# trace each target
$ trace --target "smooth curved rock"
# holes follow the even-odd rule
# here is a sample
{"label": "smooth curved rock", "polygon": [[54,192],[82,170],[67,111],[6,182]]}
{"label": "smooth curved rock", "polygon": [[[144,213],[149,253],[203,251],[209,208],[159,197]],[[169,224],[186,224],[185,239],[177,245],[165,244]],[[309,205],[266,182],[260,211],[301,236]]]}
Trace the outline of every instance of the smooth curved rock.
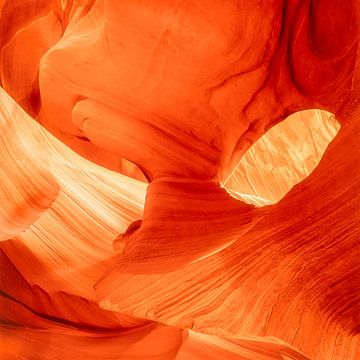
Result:
{"label": "smooth curved rock", "polygon": [[[132,359],[189,359],[196,358],[356,360],[360,357],[359,335],[360,327],[359,231],[360,227],[359,168],[359,6],[355,0],[213,1],[209,4],[201,1],[27,0],[0,1],[0,82],[0,173],[1,177],[0,202],[0,356],[8,360],[20,357],[42,359]],[[283,120],[306,109],[316,109],[316,115],[297,118],[296,127]],[[321,109],[333,114],[337,122],[325,127],[318,118]],[[273,156],[265,156],[258,144],[265,144]],[[311,147],[300,137],[306,134],[316,143]],[[76,155],[67,145],[89,160]]]}

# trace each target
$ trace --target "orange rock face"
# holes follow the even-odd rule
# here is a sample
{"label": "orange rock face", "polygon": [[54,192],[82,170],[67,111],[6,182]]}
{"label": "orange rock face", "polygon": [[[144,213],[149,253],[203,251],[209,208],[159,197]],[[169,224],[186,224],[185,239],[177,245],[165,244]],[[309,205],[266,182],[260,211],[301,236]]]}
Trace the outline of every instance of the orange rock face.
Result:
{"label": "orange rock face", "polygon": [[360,109],[359,6],[356,0],[183,1],[49,0],[0,0],[0,359],[90,359],[264,359],[356,360],[360,358],[360,168],[359,163]]}

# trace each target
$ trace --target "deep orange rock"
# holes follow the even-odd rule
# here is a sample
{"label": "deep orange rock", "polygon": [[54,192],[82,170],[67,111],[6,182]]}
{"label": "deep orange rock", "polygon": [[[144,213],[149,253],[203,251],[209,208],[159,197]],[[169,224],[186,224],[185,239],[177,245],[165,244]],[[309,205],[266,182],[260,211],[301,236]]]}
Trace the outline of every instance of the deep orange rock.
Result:
{"label": "deep orange rock", "polygon": [[[359,115],[360,78],[359,65],[359,6],[355,0],[213,1],[166,1],[64,0],[32,1],[4,0],[0,2],[0,176],[0,283],[1,357],[45,359],[175,359],[358,359],[360,355],[359,224],[360,220]],[[65,144],[87,159],[81,158]]]}

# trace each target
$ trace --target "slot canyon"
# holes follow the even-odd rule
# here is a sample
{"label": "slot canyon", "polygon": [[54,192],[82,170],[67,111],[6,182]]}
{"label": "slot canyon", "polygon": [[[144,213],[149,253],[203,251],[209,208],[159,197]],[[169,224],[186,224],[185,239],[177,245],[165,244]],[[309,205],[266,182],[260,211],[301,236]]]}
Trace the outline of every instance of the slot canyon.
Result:
{"label": "slot canyon", "polygon": [[360,61],[359,42],[360,0],[0,0],[0,360],[360,360]]}

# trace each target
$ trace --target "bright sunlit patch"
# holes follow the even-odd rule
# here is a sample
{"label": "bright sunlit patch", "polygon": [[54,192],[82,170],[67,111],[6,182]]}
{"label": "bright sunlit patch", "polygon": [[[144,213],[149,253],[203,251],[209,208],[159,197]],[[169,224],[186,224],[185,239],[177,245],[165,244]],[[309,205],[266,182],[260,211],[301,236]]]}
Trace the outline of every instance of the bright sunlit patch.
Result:
{"label": "bright sunlit patch", "polygon": [[247,201],[257,206],[264,206],[270,203],[277,203],[292,187],[306,178],[318,165],[326,149],[341,128],[339,124],[331,113],[319,110],[306,110],[294,114],[272,128],[253,145],[244,156],[234,172],[223,185],[234,198],[242,197],[242,194],[246,194]]}

